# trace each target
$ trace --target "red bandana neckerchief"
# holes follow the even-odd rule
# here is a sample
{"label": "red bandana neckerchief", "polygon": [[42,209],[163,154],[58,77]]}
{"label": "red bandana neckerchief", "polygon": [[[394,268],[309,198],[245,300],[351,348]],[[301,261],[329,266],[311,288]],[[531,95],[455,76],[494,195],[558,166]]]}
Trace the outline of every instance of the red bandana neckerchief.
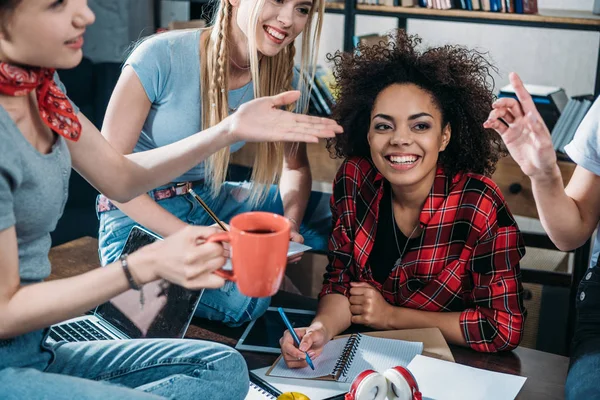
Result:
{"label": "red bandana neckerchief", "polygon": [[0,61],[0,94],[12,96],[24,96],[35,90],[37,98],[40,115],[44,123],[53,131],[69,140],[77,141],[81,133],[81,125],[68,98],[60,89],[54,81],[55,69],[43,68],[23,68]]}

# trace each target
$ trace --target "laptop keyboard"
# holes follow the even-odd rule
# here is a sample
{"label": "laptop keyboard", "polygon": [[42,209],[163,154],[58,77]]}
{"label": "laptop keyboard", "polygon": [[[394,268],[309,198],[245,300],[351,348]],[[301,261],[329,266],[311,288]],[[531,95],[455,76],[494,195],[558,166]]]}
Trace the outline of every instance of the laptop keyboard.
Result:
{"label": "laptop keyboard", "polygon": [[85,320],[75,321],[76,322],[67,323],[52,327],[49,336],[57,342],[63,341],[72,342],[92,341],[99,340],[110,340],[114,339],[101,331],[88,321]]}

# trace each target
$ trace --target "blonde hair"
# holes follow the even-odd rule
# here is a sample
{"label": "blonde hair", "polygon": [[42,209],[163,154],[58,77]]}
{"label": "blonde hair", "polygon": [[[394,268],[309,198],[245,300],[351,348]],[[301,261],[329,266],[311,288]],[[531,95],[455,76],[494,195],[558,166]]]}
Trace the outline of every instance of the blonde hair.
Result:
{"label": "blonde hair", "polygon": [[[229,42],[228,38],[231,28],[233,11],[229,0],[220,0],[213,22],[209,28],[209,37],[201,45],[201,89],[202,120],[203,130],[216,125],[229,115],[228,98],[229,70]],[[294,41],[274,57],[262,57],[259,61],[256,40],[258,20],[265,0],[257,0],[252,11],[248,28],[248,48],[250,56],[250,68],[254,89],[254,98],[274,95],[292,89],[295,50]],[[302,94],[295,107],[296,112],[307,112],[311,85],[314,78],[325,2],[321,0],[314,0],[302,37],[301,64],[298,87]],[[283,164],[284,143],[258,143],[251,179],[253,183],[249,200],[256,203],[266,200],[270,184],[278,184]],[[217,194],[225,179],[230,157],[230,148],[224,148],[208,158],[205,163],[205,177],[210,181],[213,194]]]}

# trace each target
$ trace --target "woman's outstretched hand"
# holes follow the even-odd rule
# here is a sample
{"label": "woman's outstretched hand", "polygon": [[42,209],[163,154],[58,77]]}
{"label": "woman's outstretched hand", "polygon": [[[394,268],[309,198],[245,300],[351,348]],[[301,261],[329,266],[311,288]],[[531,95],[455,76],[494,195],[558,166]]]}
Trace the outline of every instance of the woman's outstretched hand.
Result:
{"label": "woman's outstretched hand", "polygon": [[286,111],[281,108],[293,103],[299,99],[300,91],[288,91],[275,96],[258,98],[244,104],[233,114],[221,122],[226,124],[227,131],[231,134],[235,141],[258,142],[303,142],[312,143],[317,142],[321,138],[329,138],[343,132],[343,128],[331,119],[304,115]]}
{"label": "woman's outstretched hand", "polygon": [[501,136],[511,156],[518,164],[526,175],[532,179],[550,177],[557,167],[557,161],[550,134],[530,95],[525,88],[517,73],[510,73],[509,78],[518,99],[508,98],[501,98],[492,105],[493,109],[483,127],[496,130]]}

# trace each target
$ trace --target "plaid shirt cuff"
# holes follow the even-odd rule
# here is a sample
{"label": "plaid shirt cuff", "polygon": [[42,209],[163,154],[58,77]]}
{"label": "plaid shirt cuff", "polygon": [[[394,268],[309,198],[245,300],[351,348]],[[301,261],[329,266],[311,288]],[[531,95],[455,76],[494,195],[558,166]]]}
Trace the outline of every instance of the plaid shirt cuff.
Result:
{"label": "plaid shirt cuff", "polygon": [[516,314],[500,313],[499,317],[506,317],[506,324],[485,316],[484,313],[474,309],[469,309],[462,312],[460,316],[460,323],[464,337],[468,345],[473,349],[480,352],[490,352],[507,351],[512,350],[518,346],[522,338],[524,318],[522,314]]}
{"label": "plaid shirt cuff", "polygon": [[350,295],[350,288],[345,286],[341,284],[327,283],[326,282],[323,286],[321,291],[318,296],[318,299],[320,299],[324,296],[328,294],[341,294],[347,297],[351,296]]}

